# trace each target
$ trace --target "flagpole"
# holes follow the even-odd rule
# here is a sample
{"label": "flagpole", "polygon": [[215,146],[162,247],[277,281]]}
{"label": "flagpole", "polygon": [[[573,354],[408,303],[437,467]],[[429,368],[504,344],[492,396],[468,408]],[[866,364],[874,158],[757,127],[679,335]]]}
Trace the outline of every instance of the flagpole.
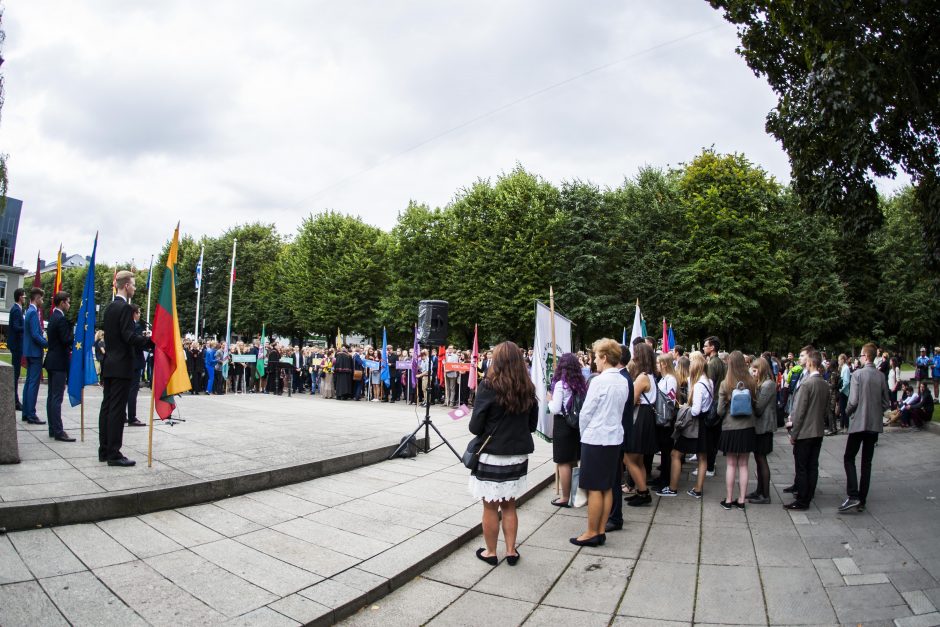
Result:
{"label": "flagpole", "polygon": [[154,415],[155,397],[153,389],[151,386],[151,400],[149,414],[148,441],[148,468],[152,467],[152,455]]}
{"label": "flagpole", "polygon": [[237,238],[233,242],[233,247],[230,277],[230,284],[228,300],[227,322],[226,335],[226,353],[230,353],[231,333],[231,312],[232,306],[233,284],[232,278],[234,274],[237,243]]}
{"label": "flagpole", "polygon": [[149,328],[151,320],[151,293],[152,277],[153,255],[151,257],[150,267],[148,273],[148,282],[147,289],[148,293],[147,308],[147,323]]}
{"label": "flagpole", "polygon": [[84,442],[84,384],[82,387],[81,408],[80,413],[81,411],[80,434],[81,442]]}
{"label": "flagpole", "polygon": [[556,353],[555,322],[554,298],[553,293],[553,289],[550,285],[550,309],[551,319],[550,323],[551,343],[552,371],[554,373],[557,358]]}
{"label": "flagpole", "polygon": [[202,278],[202,269],[204,249],[204,243],[201,249],[198,267],[197,301],[196,305],[195,328],[194,336],[198,341],[199,335],[198,331],[199,327],[199,314],[201,290]]}

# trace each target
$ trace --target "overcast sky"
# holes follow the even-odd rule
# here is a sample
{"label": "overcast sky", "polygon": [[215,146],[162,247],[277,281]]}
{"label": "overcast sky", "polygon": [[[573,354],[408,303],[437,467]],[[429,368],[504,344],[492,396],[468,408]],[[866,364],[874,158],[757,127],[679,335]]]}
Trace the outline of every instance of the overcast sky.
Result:
{"label": "overcast sky", "polygon": [[305,216],[328,208],[358,216],[388,230],[410,199],[444,207],[464,185],[511,170],[516,163],[554,183],[577,178],[615,187],[642,167],[678,165],[712,144],[719,152],[741,151],[783,182],[789,181],[787,157],[764,129],[765,115],[775,104],[774,95],[735,53],[736,30],[703,0],[563,2],[559,0],[444,2],[346,2],[191,0],[31,0],[4,3],[6,100],[0,130],[0,151],[9,153],[10,195],[24,201],[15,259],[31,268],[39,249],[48,260],[61,241],[68,253],[89,254],[95,231],[100,230],[99,259],[110,263],[134,259],[140,268],[161,248],[179,219],[182,231],[199,238],[247,221],[275,222],[282,234],[292,234]]}

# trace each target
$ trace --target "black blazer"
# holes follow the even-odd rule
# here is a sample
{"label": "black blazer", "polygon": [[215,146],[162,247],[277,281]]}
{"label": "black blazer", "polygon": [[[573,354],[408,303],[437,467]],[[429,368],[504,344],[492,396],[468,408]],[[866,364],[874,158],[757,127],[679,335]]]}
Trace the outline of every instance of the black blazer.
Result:
{"label": "black blazer", "polygon": [[44,366],[47,371],[69,371],[69,366],[71,349],[74,339],[73,329],[62,312],[55,308],[46,329],[47,333],[48,347],[44,362]]}
{"label": "black blazer", "polygon": [[135,325],[132,311],[128,303],[122,298],[118,296],[108,306],[105,312],[103,325],[107,355],[101,366],[101,375],[103,379],[111,378],[128,379],[133,378],[135,350],[148,349],[152,350],[153,344],[149,338],[135,334]]}
{"label": "black blazer", "polygon": [[538,404],[533,396],[529,410],[521,414],[509,414],[498,404],[495,393],[485,381],[480,384],[475,397],[473,412],[469,425],[469,431],[475,435],[495,434],[482,452],[499,455],[519,455],[532,453],[534,449],[534,442],[531,434],[536,430],[538,418]]}
{"label": "black blazer", "polygon": [[[143,353],[143,349],[135,346],[132,350],[133,356],[133,365],[134,369],[144,369],[146,365],[146,361]],[[134,330],[135,335],[142,336],[144,328],[140,322],[136,322]]]}

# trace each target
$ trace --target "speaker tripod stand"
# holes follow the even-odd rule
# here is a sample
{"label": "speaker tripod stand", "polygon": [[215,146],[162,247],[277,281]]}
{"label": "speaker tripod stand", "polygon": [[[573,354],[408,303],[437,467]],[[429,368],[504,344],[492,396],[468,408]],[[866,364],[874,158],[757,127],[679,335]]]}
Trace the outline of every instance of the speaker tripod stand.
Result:
{"label": "speaker tripod stand", "polygon": [[[425,396],[425,414],[424,418],[410,435],[402,439],[401,443],[391,454],[387,459],[392,459],[398,456],[401,452],[423,427],[424,429],[424,453],[427,454],[445,444],[460,461],[463,457],[454,448],[436,426],[433,422],[430,416],[430,411],[431,401],[435,395],[435,384],[436,378],[430,370],[431,361],[430,357],[433,353],[433,346],[429,350],[429,370],[428,375],[431,380],[430,390]],[[443,442],[433,447],[430,446],[430,429],[434,430]]]}

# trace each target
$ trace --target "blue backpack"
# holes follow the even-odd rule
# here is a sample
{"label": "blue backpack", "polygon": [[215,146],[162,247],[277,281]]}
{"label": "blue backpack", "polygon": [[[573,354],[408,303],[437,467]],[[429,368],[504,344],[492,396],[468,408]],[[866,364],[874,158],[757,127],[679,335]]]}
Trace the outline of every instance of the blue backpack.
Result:
{"label": "blue backpack", "polygon": [[731,394],[730,411],[730,415],[734,417],[750,416],[753,412],[751,393],[744,383],[739,381],[736,387]]}

